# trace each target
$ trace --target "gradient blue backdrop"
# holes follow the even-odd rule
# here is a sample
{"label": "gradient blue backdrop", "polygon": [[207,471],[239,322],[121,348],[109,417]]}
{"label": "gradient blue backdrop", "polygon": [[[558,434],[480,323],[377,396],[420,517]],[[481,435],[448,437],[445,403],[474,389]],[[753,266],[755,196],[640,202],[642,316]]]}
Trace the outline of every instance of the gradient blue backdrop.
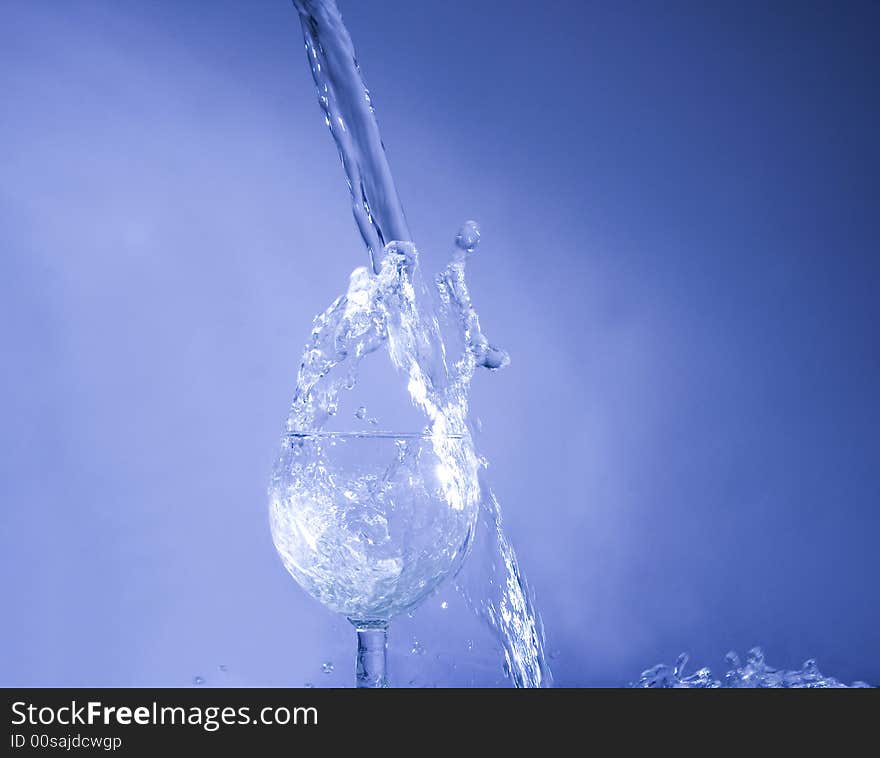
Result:
{"label": "gradient blue backdrop", "polygon": [[[461,220],[480,219],[484,243],[471,271],[486,330],[514,356],[508,371],[477,377],[474,402],[484,422],[483,445],[513,538],[545,619],[558,684],[625,684],[647,666],[688,649],[700,664],[720,665],[724,652],[762,643],[772,663],[793,666],[814,655],[828,674],[880,683],[879,550],[880,441],[878,98],[880,4],[869,2],[440,2],[340,0],[371,90],[409,220],[429,267],[439,267]],[[265,485],[311,318],[344,288],[350,269],[367,261],[350,215],[341,168],[317,107],[294,11],[288,1],[4,0],[0,14],[0,289],[3,375],[0,684],[184,685],[224,663],[228,683],[289,685],[320,678],[315,650],[331,637],[348,646],[349,632],[294,585],[276,559],[267,528]]]}

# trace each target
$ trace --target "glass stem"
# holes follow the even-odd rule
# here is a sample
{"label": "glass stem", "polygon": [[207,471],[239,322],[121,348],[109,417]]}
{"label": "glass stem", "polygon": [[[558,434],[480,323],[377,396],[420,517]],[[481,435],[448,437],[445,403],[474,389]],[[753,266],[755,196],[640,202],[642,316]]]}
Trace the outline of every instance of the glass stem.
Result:
{"label": "glass stem", "polygon": [[356,626],[358,644],[356,678],[356,688],[385,688],[389,686],[386,668],[387,625]]}

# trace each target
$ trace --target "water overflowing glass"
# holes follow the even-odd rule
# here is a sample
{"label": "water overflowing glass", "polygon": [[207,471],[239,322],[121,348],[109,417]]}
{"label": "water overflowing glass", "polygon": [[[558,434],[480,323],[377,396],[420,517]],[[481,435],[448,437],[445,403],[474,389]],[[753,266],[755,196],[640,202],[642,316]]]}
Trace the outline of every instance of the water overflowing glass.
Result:
{"label": "water overflowing glass", "polygon": [[[506,672],[515,686],[546,686],[550,678],[543,652],[543,631],[511,545],[503,532],[500,505],[485,480],[485,462],[476,454],[469,405],[469,383],[478,366],[496,371],[509,363],[508,354],[485,337],[466,282],[466,263],[480,243],[480,226],[470,220],[459,229],[448,265],[428,283],[421,275],[417,249],[413,244],[383,146],[370,96],[359,71],[352,42],[334,0],[294,0],[303,30],[306,50],[324,117],[339,150],[352,198],[354,216],[372,264],[353,271],[347,291],[316,317],[297,378],[297,384],[270,487],[270,516],[273,538],[284,565],[301,586],[327,606],[346,615],[358,629],[358,686],[386,685],[385,630],[389,619],[412,609],[461,566],[470,551],[480,570],[469,571],[456,586],[473,612],[490,626],[501,644]],[[350,399],[365,361],[389,361],[419,422],[401,431],[382,431],[383,416]]]}

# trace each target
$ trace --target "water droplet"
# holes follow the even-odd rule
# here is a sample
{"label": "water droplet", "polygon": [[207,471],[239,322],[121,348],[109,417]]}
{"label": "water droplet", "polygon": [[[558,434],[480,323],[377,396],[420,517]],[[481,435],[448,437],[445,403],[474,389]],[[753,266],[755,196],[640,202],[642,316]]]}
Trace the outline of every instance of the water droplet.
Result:
{"label": "water droplet", "polygon": [[463,224],[455,238],[455,243],[458,248],[471,254],[479,244],[481,234],[479,226],[474,220],[469,220]]}
{"label": "water droplet", "polygon": [[331,674],[334,670],[334,663],[327,661],[329,662],[325,662],[321,665],[321,669],[324,674]]}
{"label": "water droplet", "polygon": [[725,662],[730,666],[734,668],[739,668],[741,663],[740,659],[738,655],[735,651],[729,651],[725,657]]}
{"label": "water droplet", "polygon": [[193,684],[196,686],[200,686],[204,684],[205,682],[205,678],[201,676],[197,675],[197,676],[193,677]]}
{"label": "water droplet", "polygon": [[309,689],[314,688],[314,685],[310,682],[305,682],[303,686]]}
{"label": "water droplet", "polygon": [[440,607],[442,609],[446,610],[448,607],[448,602],[444,600],[444,601],[441,602]]}
{"label": "water droplet", "polygon": [[474,641],[469,639],[470,640],[467,640],[466,646],[468,651],[472,651],[474,648]]}
{"label": "water droplet", "polygon": [[367,409],[365,406],[361,406],[356,410],[355,415],[357,418],[362,420],[366,418],[367,414]]}
{"label": "water droplet", "polygon": [[421,641],[414,637],[413,636],[411,646],[410,655],[416,656],[420,656],[425,654],[425,648]]}
{"label": "water droplet", "polygon": [[228,670],[228,666],[224,664],[220,664],[218,667],[219,671],[223,672],[227,672]]}

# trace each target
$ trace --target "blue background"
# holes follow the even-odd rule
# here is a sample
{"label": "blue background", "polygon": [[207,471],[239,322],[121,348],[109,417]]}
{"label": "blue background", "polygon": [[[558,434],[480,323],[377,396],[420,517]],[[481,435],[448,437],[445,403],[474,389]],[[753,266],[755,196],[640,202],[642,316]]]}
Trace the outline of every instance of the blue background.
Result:
{"label": "blue background", "polygon": [[[372,94],[404,205],[427,267],[440,268],[459,223],[473,216],[483,227],[483,243],[472,267],[472,288],[487,332],[513,355],[509,370],[476,378],[473,402],[484,422],[483,444],[511,534],[544,616],[558,685],[618,685],[686,649],[699,664],[720,667],[724,652],[763,643],[770,663],[794,667],[813,655],[827,674],[880,683],[880,605],[877,601],[880,474],[879,240],[880,4],[868,2],[430,2],[342,2]],[[353,266],[366,264],[335,151],[316,104],[294,10],[286,0],[183,2],[5,0],[0,16],[0,286],[4,420],[1,439],[3,616],[0,634],[0,684],[188,685],[197,674],[214,683],[291,685],[320,678],[318,649],[336,646],[350,657],[351,631],[302,593],[284,572],[270,542],[265,485],[311,319],[342,291]],[[351,662],[342,656],[327,683],[348,683]]]}

